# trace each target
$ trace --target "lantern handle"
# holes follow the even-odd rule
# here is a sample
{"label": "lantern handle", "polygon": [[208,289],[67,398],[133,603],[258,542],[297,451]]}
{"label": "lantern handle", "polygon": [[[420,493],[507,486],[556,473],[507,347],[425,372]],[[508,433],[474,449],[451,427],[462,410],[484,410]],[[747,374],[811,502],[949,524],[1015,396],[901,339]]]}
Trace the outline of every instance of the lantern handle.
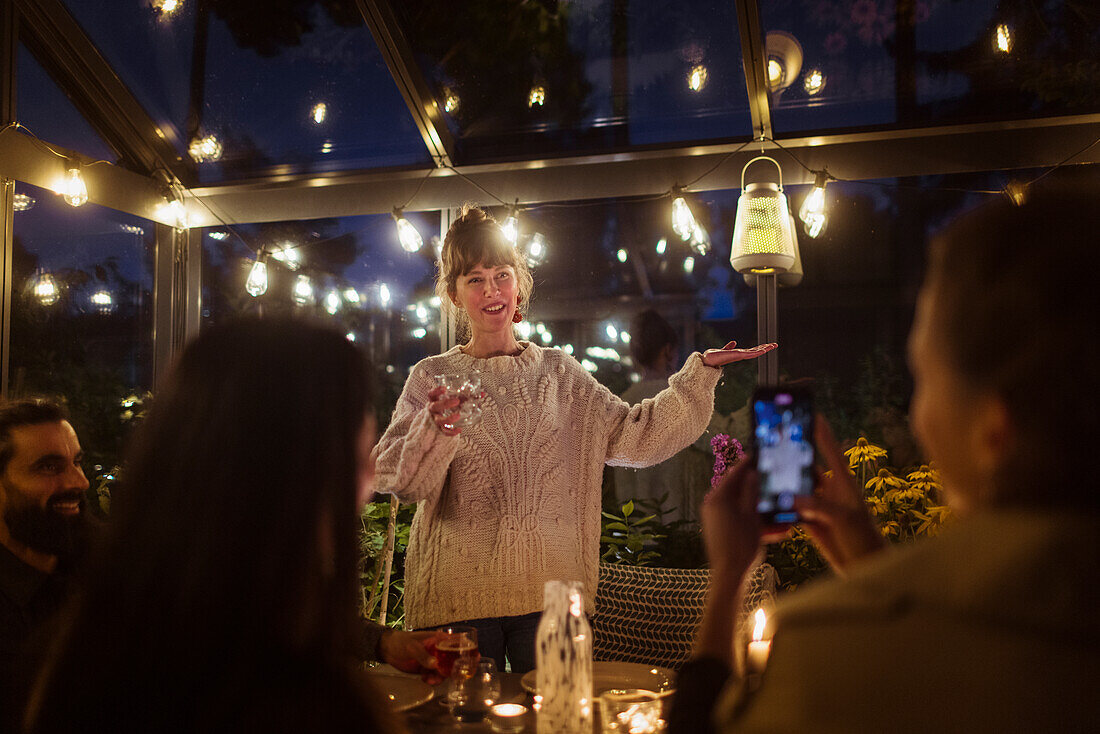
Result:
{"label": "lantern handle", "polygon": [[771,161],[776,167],[779,174],[779,191],[783,192],[782,175],[782,169],[776,160],[766,155],[761,155],[751,159],[751,160],[746,163],[742,171],[741,178],[741,185],[742,191],[745,187],[744,179],[746,171],[750,165],[757,161],[764,160]]}

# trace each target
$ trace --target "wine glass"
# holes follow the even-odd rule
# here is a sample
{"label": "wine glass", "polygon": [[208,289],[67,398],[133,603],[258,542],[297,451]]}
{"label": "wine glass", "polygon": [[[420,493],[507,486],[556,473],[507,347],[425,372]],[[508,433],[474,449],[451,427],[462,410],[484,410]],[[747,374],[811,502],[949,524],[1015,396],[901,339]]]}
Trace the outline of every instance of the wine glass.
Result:
{"label": "wine glass", "polygon": [[463,374],[441,374],[434,377],[435,387],[442,387],[446,390],[445,397],[459,399],[458,417],[454,421],[444,424],[447,429],[472,427],[481,421],[482,413],[480,402],[482,397],[481,384],[481,375],[476,369],[469,373]]}

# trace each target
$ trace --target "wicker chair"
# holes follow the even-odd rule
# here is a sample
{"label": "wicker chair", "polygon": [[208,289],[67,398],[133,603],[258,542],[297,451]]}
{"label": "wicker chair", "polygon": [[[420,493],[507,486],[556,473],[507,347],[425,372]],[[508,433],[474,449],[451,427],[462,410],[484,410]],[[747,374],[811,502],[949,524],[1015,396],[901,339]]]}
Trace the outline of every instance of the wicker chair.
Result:
{"label": "wicker chair", "polygon": [[[690,655],[694,638],[703,613],[709,577],[708,569],[671,569],[601,563],[593,618],[594,658],[601,661],[627,661],[678,669]],[[774,604],[777,578],[774,568],[767,564],[759,564],[749,576],[742,613],[743,618],[762,605]]]}

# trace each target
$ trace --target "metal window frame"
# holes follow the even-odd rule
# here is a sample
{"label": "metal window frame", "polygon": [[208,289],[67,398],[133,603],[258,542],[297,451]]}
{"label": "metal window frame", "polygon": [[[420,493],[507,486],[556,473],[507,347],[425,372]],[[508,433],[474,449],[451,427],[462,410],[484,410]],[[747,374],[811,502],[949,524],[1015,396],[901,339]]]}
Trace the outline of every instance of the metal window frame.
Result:
{"label": "metal window frame", "polygon": [[[14,196],[14,179],[0,172],[0,397],[8,397],[12,279]],[[0,127],[14,121],[16,112],[15,65],[17,48],[18,16],[13,0],[0,0]]]}

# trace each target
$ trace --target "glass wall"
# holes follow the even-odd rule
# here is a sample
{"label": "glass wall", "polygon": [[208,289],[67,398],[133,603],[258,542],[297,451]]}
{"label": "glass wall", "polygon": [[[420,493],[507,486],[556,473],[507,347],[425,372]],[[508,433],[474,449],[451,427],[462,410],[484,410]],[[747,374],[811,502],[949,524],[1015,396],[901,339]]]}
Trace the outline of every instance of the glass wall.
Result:
{"label": "glass wall", "polygon": [[92,204],[74,209],[51,191],[17,183],[14,241],[9,393],[14,397],[41,394],[60,397],[68,403],[91,469],[98,464],[105,472],[118,461],[124,437],[152,384],[153,350],[153,273],[155,236],[154,223]]}

